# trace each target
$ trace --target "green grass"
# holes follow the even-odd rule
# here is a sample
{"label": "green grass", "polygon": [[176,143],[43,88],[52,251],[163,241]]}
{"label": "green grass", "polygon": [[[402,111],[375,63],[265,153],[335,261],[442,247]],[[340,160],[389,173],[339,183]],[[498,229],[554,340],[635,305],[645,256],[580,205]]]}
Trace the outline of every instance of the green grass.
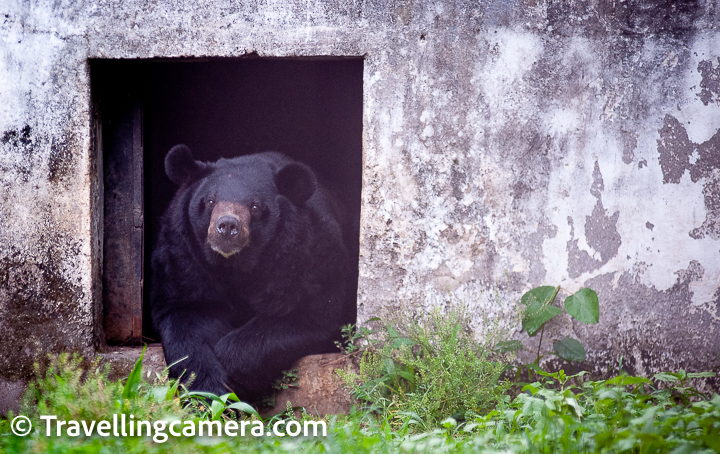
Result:
{"label": "green grass", "polygon": [[[97,362],[88,367],[76,356],[61,355],[53,358],[47,371],[36,370],[38,378],[28,389],[20,414],[30,417],[36,430],[24,438],[11,434],[12,413],[0,421],[0,453],[131,453],[316,452],[320,453],[465,452],[572,453],[578,452],[637,453],[720,453],[720,396],[700,393],[689,384],[716,374],[666,373],[644,378],[621,374],[608,380],[589,380],[584,373],[569,377],[562,371],[555,373],[539,372],[534,382],[523,386],[511,397],[507,384],[498,379],[499,364],[490,357],[486,347],[471,340],[459,317],[434,318],[405,327],[403,332],[386,325],[376,349],[366,345],[366,363],[360,374],[345,374],[360,400],[352,414],[327,417],[328,436],[298,438],[272,436],[170,437],[163,443],[154,442],[151,437],[46,436],[41,415],[56,415],[59,419],[85,421],[111,420],[113,414],[133,415],[136,420],[165,421],[253,421],[268,430],[277,422],[295,420],[292,412],[260,422],[253,409],[230,394],[223,396],[190,393],[168,377],[147,377],[138,365],[125,381],[109,381],[106,369]],[[313,419],[304,414],[299,423]]]}
{"label": "green grass", "polygon": [[467,328],[468,316],[461,310],[454,310],[444,314],[436,310],[419,319],[399,324],[386,324],[376,331],[365,333],[366,346],[360,361],[358,373],[350,369],[339,373],[365,411],[374,413],[378,418],[391,420],[395,428],[411,425],[411,429],[430,430],[439,426],[449,416],[464,420],[491,411],[503,397],[511,384],[499,379],[506,365],[500,360],[506,358],[474,338],[474,333]]}

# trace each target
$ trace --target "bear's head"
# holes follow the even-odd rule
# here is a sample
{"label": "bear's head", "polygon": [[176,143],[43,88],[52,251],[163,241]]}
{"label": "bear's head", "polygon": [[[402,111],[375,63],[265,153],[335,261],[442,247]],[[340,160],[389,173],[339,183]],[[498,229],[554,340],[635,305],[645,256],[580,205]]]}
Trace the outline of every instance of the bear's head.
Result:
{"label": "bear's head", "polygon": [[250,266],[264,246],[274,239],[281,219],[297,212],[317,190],[317,181],[313,171],[303,164],[291,160],[278,153],[268,152],[229,159],[221,159],[214,163],[195,161],[188,146],[178,144],[168,152],[165,161],[165,171],[170,180],[179,185],[186,216],[182,221],[190,224],[196,242],[203,250],[207,260],[212,263],[223,263],[228,260],[244,262],[243,267]]}

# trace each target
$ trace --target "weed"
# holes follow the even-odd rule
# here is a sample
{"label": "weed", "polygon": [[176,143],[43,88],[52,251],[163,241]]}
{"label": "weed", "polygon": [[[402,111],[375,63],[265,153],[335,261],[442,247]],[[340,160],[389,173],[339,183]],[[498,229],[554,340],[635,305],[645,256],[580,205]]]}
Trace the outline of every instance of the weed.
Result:
{"label": "weed", "polygon": [[[542,370],[539,366],[542,357],[541,350],[546,323],[562,313],[562,309],[552,304],[562,287],[542,286],[531,289],[522,296],[521,301],[523,309],[522,327],[530,337],[540,334],[535,362],[518,366],[507,367],[511,369],[517,367],[515,380],[519,380],[523,370],[527,371],[528,380],[532,380],[532,372],[538,373]],[[587,324],[594,324],[599,322],[599,302],[596,292],[586,287],[576,292],[568,295],[563,303],[567,313],[578,321]],[[576,339],[568,337],[553,343],[553,354],[569,362],[586,360],[586,352],[584,346]],[[496,343],[493,349],[501,353],[513,353],[524,349],[521,340],[510,340]]]}
{"label": "weed", "polygon": [[276,380],[274,384],[273,383],[273,388],[277,390],[285,390],[292,387],[294,388],[298,387],[298,368],[294,368],[288,370],[282,371],[282,377]]}
{"label": "weed", "polygon": [[358,374],[348,369],[339,373],[350,389],[353,395],[369,409],[392,421],[394,426],[407,427],[412,431],[433,429],[449,416],[459,419],[465,419],[490,410],[499,400],[509,385],[498,380],[504,365],[493,358],[493,351],[474,339],[473,333],[466,329],[467,317],[463,310],[457,309],[443,314],[437,309],[425,317],[402,326],[385,325],[374,340],[370,339],[367,347],[362,354]]}
{"label": "weed", "polygon": [[[720,396],[703,394],[692,386],[694,381],[717,376],[712,372],[690,373],[683,371],[660,373],[648,378],[620,374],[607,380],[591,381],[585,373],[567,376],[563,370],[550,373],[537,367],[537,380],[525,385],[514,399],[503,393],[507,385],[496,380],[502,366],[487,346],[476,341],[465,327],[465,315],[453,311],[444,315],[439,312],[405,325],[386,325],[376,332],[364,331],[362,350],[352,349],[349,354],[362,354],[359,373],[341,372],[363,405],[349,414],[327,417],[327,436],[285,437],[264,435],[277,423],[315,421],[312,416],[289,405],[285,413],[263,421],[252,406],[238,400],[232,393],[221,396],[187,391],[177,380],[168,380],[166,372],[150,381],[142,373],[142,356],[126,381],[108,381],[108,368],[96,361],[89,366],[78,356],[60,355],[52,358],[45,373],[36,367],[37,378],[24,397],[21,414],[31,417],[36,430],[24,438],[11,434],[10,419],[0,419],[0,452],[11,454],[27,452],[78,453],[152,453],[293,452],[392,453],[399,452],[624,453],[720,453]],[[95,421],[112,419],[113,414],[135,415],[136,420],[214,422],[231,419],[240,419],[263,425],[262,436],[169,437],[165,443],[158,443],[148,436],[46,436],[39,415],[56,415],[59,420]]]}

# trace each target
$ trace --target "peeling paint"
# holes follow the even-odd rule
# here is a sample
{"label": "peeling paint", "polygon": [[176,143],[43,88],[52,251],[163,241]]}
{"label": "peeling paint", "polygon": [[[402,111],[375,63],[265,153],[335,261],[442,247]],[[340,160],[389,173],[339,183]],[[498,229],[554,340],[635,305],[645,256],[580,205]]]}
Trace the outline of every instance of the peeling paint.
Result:
{"label": "peeling paint", "polygon": [[663,183],[679,183],[687,169],[693,184],[704,178],[703,192],[705,207],[707,211],[706,217],[701,226],[690,231],[689,235],[695,239],[701,239],[707,235],[714,239],[720,239],[720,203],[717,196],[720,185],[720,130],[709,140],[701,144],[695,144],[690,141],[683,125],[674,117],[666,115],[658,144],[659,159],[663,174]]}
{"label": "peeling paint", "polygon": [[587,285],[598,290],[601,301],[601,324],[587,327],[564,317],[549,323],[546,338],[575,335],[588,346],[588,368],[605,373],[624,355],[628,370],[645,373],[682,367],[687,370],[718,369],[720,314],[720,32],[720,11],[712,4],[695,0],[627,2],[487,1],[344,2],[254,1],[236,4],[178,1],[149,3],[133,0],[121,3],[7,3],[0,25],[0,106],[0,334],[7,340],[0,349],[0,379],[27,378],[33,361],[46,352],[72,349],[92,353],[98,340],[99,185],[90,110],[88,58],[364,56],[363,182],[358,301],[358,321],[388,312],[410,313],[463,302],[474,312],[473,327],[482,335],[496,321],[533,349],[537,344],[519,331],[517,299],[532,286],[551,284],[574,290]]}
{"label": "peeling paint", "polygon": [[702,80],[700,84],[701,92],[697,95],[705,106],[712,102],[720,103],[720,59],[718,59],[718,65],[713,68],[713,62],[709,60],[704,60],[699,63],[697,69],[702,75]]}

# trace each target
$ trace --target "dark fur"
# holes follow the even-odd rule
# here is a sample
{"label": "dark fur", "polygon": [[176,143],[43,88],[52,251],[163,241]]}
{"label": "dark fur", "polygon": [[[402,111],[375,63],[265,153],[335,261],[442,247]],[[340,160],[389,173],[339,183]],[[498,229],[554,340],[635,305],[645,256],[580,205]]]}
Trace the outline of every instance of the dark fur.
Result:
{"label": "dark fur", "polygon": [[[320,186],[310,168],[278,153],[268,152],[209,163],[196,162],[187,147],[180,145],[173,148],[166,158],[166,174],[180,186],[164,216],[156,248],[152,256],[153,287],[151,293],[152,319],[162,338],[166,361],[170,364],[188,356],[170,369],[171,377],[197,375],[191,389],[223,394],[232,389],[243,399],[254,400],[266,391],[283,370],[305,355],[335,351],[334,341],[340,338],[340,326],[350,322],[350,300],[347,294],[348,255],[343,240],[336,206],[327,191]],[[211,210],[206,204],[209,196],[249,206],[260,203],[263,212],[250,220],[250,241],[247,247],[227,258],[210,249],[206,241]]]}

